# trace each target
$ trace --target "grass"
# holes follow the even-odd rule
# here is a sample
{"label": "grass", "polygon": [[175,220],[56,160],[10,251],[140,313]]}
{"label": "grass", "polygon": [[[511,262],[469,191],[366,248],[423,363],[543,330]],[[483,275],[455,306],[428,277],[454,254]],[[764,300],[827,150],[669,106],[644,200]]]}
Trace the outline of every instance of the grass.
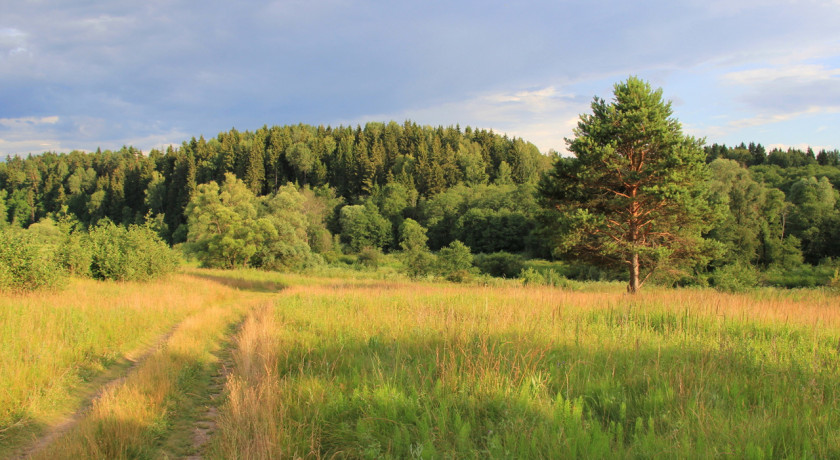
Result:
{"label": "grass", "polygon": [[[254,296],[213,280],[184,273],[150,283],[117,283],[75,279],[64,291],[0,296],[0,397],[0,457],[9,454],[58,424],[66,423],[68,416],[93,396],[101,385],[125,372],[137,358],[168,333],[173,334],[148,361],[159,363],[154,375],[163,374],[185,383],[191,383],[190,371],[197,379],[212,357],[207,354],[221,341],[215,334],[197,329],[202,335],[200,341],[190,342],[181,338],[184,328],[210,315],[221,323],[212,323],[215,328],[232,321],[231,312],[241,315]],[[151,401],[161,397],[173,400],[177,391],[167,387],[168,381],[147,375],[148,371],[137,370],[135,379],[147,379],[161,393],[155,396],[119,392],[119,399],[139,411],[152,410]],[[105,394],[95,409],[102,410],[116,395]],[[154,416],[160,425],[167,415],[159,411]],[[189,353],[178,347],[194,347]]]}
{"label": "grass", "polygon": [[[0,297],[0,456],[6,456],[75,411],[97,386],[123,373],[127,376],[108,385],[69,428],[36,452],[33,458],[170,458],[201,454],[206,458],[692,458],[829,458],[840,457],[840,297],[831,291],[762,289],[738,295],[699,289],[650,289],[629,297],[617,283],[592,284],[571,290],[504,283],[488,286],[414,282],[399,278],[345,278],[342,273],[278,274],[250,270],[224,271],[193,269],[151,284],[74,281],[62,292]],[[190,437],[196,425],[208,412],[221,356],[229,356],[230,365],[212,437],[200,451]],[[127,367],[146,350],[149,356],[126,373]]]}
{"label": "grass", "polygon": [[840,314],[837,295],[809,290],[808,295],[767,290],[745,296],[703,290],[652,290],[633,298],[618,292],[571,292],[545,288],[487,288],[393,282],[373,284],[355,281],[337,285],[309,285],[288,290],[272,309],[262,309],[245,323],[237,341],[238,364],[226,387],[230,396],[220,415],[219,429],[209,452],[212,458],[404,458],[723,457],[840,457],[840,358]]}

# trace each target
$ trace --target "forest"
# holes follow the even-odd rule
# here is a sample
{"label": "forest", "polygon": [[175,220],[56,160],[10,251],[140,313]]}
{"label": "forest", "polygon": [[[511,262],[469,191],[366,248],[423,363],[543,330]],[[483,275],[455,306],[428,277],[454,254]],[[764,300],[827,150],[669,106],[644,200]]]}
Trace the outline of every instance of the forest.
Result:
{"label": "forest", "polygon": [[[392,122],[350,127],[300,125],[263,127],[252,132],[233,129],[210,139],[194,137],[178,146],[144,153],[130,146],[114,151],[54,153],[9,158],[0,165],[0,224],[9,232],[44,232],[69,235],[88,231],[105,223],[151,229],[164,241],[185,251],[209,267],[297,268],[322,264],[374,261],[383,254],[400,254],[408,272],[418,276],[436,273],[458,279],[480,273],[511,277],[529,274],[540,283],[560,279],[620,279],[625,268],[596,265],[558,252],[549,210],[539,182],[556,163],[570,160],[553,151],[544,155],[530,142],[471,127],[434,127]],[[710,174],[704,183],[715,217],[702,236],[713,243],[712,257],[679,271],[663,270],[652,281],[669,285],[709,285],[732,289],[765,284],[790,287],[825,285],[835,278],[840,254],[840,153],[836,150],[765,149],[760,143],[703,146]],[[552,261],[551,273],[523,269],[532,258]],[[442,259],[432,259],[439,252],[464,259],[448,271]]]}

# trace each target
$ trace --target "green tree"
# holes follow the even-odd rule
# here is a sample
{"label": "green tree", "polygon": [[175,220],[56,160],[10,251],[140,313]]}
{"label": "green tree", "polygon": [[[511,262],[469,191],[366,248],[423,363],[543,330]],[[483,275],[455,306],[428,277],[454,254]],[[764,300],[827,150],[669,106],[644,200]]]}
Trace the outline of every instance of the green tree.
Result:
{"label": "green tree", "polygon": [[399,228],[400,238],[400,246],[403,251],[402,257],[406,272],[410,276],[415,278],[430,273],[433,269],[436,262],[436,258],[429,250],[426,244],[428,240],[425,228],[413,219],[407,218],[402,223]]}
{"label": "green tree", "polygon": [[379,213],[376,207],[371,201],[364,205],[352,205],[341,207],[339,220],[342,240],[353,251],[357,252],[366,247],[381,249],[391,241],[391,223]]}
{"label": "green tree", "polygon": [[448,280],[453,281],[464,281],[477,271],[473,266],[473,256],[469,247],[458,240],[454,241],[439,251],[437,262],[437,272]]}
{"label": "green tree", "polygon": [[258,218],[255,196],[242,181],[238,179],[231,173],[227,173],[222,187],[213,182],[199,186],[195,195],[188,205],[186,212],[188,225],[187,248],[197,256],[204,266],[226,268],[241,266],[248,266],[250,261],[266,238],[272,236],[271,224],[267,220]]}
{"label": "green tree", "polygon": [[6,190],[0,189],[0,230],[8,226],[8,211],[5,200],[7,194]]}
{"label": "green tree", "polygon": [[315,155],[306,143],[302,142],[297,142],[286,149],[286,157],[289,163],[300,177],[302,183],[306,183],[308,174],[312,172],[315,165],[316,159]]}
{"label": "green tree", "polygon": [[291,183],[281,187],[271,196],[261,198],[258,215],[259,221],[270,224],[264,227],[265,231],[262,244],[260,244],[254,257],[253,264],[262,268],[271,269],[289,268],[303,266],[312,262],[311,248],[308,243],[307,227],[309,223],[304,212],[304,205],[306,198]]}
{"label": "green tree", "polygon": [[567,139],[568,148],[577,158],[557,160],[552,171],[541,180],[540,190],[545,205],[551,212],[560,231],[555,242],[559,251],[589,257],[602,264],[625,266],[629,272],[628,292],[636,293],[652,273],[662,266],[676,267],[680,262],[700,259],[704,241],[701,236],[709,212],[705,187],[707,172],[702,141],[683,135],[680,123],[672,115],[671,103],[663,101],[661,89],[653,90],[647,82],[632,76],[627,81],[614,85],[614,100],[609,102],[596,97],[591,106],[593,113],[581,115],[574,139]]}

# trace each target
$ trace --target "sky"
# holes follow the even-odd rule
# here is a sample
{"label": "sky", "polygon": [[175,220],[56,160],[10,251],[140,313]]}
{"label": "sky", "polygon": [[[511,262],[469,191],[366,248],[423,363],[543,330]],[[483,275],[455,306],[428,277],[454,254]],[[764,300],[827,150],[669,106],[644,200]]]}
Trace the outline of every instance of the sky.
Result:
{"label": "sky", "polygon": [[484,128],[535,143],[541,151],[564,150],[581,113],[588,113],[594,96],[610,100],[614,84],[635,75],[662,89],[685,132],[711,143],[736,144],[753,141],[769,147],[840,148],[840,0],[761,0],[521,1],[285,0],[281,1],[83,0],[0,0],[0,155],[117,148],[128,144],[146,151],[203,135],[208,138],[233,128],[252,131],[266,124],[361,125],[369,121],[411,120],[422,125]]}

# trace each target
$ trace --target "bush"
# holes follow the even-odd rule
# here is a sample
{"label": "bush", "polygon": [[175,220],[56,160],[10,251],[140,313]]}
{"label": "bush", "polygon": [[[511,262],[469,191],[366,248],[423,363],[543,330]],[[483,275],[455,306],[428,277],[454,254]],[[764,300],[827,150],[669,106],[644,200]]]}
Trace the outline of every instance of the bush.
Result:
{"label": "bush", "polygon": [[437,257],[426,249],[413,249],[402,252],[402,256],[403,264],[405,268],[405,272],[409,277],[416,278],[428,275],[434,272],[435,267],[437,263]]}
{"label": "bush", "polygon": [[370,247],[364,247],[359,253],[357,257],[357,262],[365,268],[374,269],[379,266],[382,256],[382,252],[376,248]]}
{"label": "bush", "polygon": [[127,228],[116,225],[106,219],[91,230],[89,235],[91,252],[91,273],[94,278],[106,280],[131,281],[147,281],[174,271],[178,264],[178,259],[173,250],[166,245],[152,229],[146,226],[131,226]]}
{"label": "bush", "polygon": [[437,263],[437,273],[448,280],[458,282],[462,282],[471,278],[474,273],[473,263],[473,256],[470,251],[470,248],[459,241],[455,240],[447,246],[441,249],[439,252]]}
{"label": "bush", "polygon": [[834,270],[834,273],[832,277],[829,281],[828,283],[828,287],[833,289],[840,290],[840,268]]}
{"label": "bush", "polygon": [[539,271],[533,268],[528,268],[521,272],[520,277],[525,285],[551,286],[556,287],[567,288],[571,286],[571,282],[566,278],[553,269],[549,269],[544,271]]}
{"label": "bush", "polygon": [[522,256],[517,255],[505,252],[498,252],[489,254],[479,254],[474,257],[474,265],[478,267],[481,272],[497,277],[513,278],[517,278],[524,267],[524,260]]}
{"label": "bush", "polygon": [[56,259],[59,265],[71,275],[80,276],[90,276],[91,272],[92,255],[89,241],[86,234],[78,232],[74,232],[67,235],[64,240],[58,247],[56,251]]}
{"label": "bush", "polygon": [[36,243],[23,232],[3,230],[0,233],[0,290],[7,291],[19,292],[58,287],[64,279],[64,272],[52,257],[46,255]]}
{"label": "bush", "polygon": [[714,271],[711,276],[712,285],[719,290],[729,292],[743,292],[758,285],[758,273],[754,267],[750,265],[741,263],[734,263],[719,268]]}

